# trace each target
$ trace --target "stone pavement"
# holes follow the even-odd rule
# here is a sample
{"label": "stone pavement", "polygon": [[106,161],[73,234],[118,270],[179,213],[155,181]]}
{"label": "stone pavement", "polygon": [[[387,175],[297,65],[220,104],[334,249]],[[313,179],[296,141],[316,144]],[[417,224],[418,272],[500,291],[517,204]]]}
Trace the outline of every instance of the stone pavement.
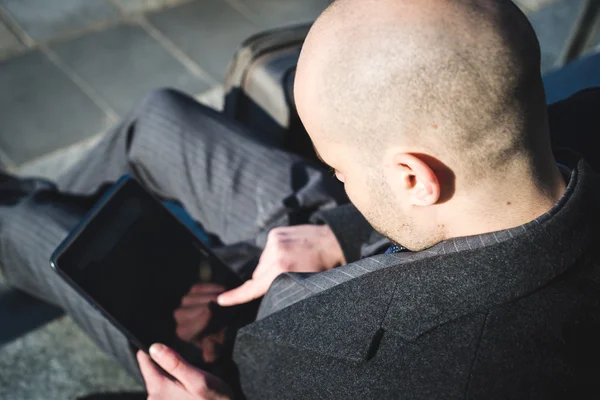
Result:
{"label": "stone pavement", "polygon": [[101,133],[118,120],[143,94],[156,87],[171,86],[196,96],[222,84],[228,62],[241,42],[250,35],[274,27],[311,21],[329,4],[328,0],[104,0],[0,0],[0,160],[12,167],[17,167],[46,154]]}
{"label": "stone pavement", "polygon": [[[167,86],[175,87],[216,108],[222,107],[222,84],[227,65],[239,44],[250,35],[274,27],[312,21],[330,3],[326,0],[0,0],[0,163],[24,175],[40,175],[53,178],[77,159],[145,93],[156,87]],[[71,319],[64,316],[17,339],[13,339],[13,332],[34,326],[56,317],[56,311],[37,305],[25,296],[6,289],[0,275],[0,400],[43,399],[72,399],[95,392],[114,392],[141,389],[112,359],[104,354],[76,327]]]}
{"label": "stone pavement", "polygon": [[[326,0],[34,0],[0,0],[0,162],[14,169],[69,146],[100,134],[117,121],[143,94],[156,87],[171,86],[196,96],[209,92],[218,96],[229,60],[242,40],[255,33],[270,28],[313,20],[330,1]],[[576,18],[582,0],[518,0],[519,4],[529,16],[540,37],[543,53],[543,69],[550,69],[560,53]]]}
{"label": "stone pavement", "polygon": [[[0,163],[23,175],[40,175],[53,178],[77,159],[147,91],[160,86],[176,87],[219,109],[222,104],[222,85],[227,65],[238,45],[251,34],[270,28],[314,20],[330,0],[0,0]],[[68,317],[62,317],[19,338],[0,343],[0,400],[43,399],[73,399],[88,393],[139,389],[138,385],[81,333]],[[519,6],[526,12],[540,37],[544,70],[550,69],[559,55],[577,16],[582,0],[518,0]],[[33,309],[22,306],[22,312],[32,314],[18,320],[43,320],[54,316],[53,310]],[[600,44],[600,25],[588,47],[592,48]],[[15,321],[2,320],[3,310],[0,304],[0,339],[2,329]],[[0,303],[6,292],[0,275]]]}

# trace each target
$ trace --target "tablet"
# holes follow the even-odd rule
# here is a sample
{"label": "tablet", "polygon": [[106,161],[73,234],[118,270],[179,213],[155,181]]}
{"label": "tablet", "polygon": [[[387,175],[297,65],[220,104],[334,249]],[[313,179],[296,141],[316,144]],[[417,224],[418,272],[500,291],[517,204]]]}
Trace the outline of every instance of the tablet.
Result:
{"label": "tablet", "polygon": [[51,267],[88,302],[97,309],[137,347],[147,353],[152,343],[172,345],[176,338],[176,324],[173,314],[192,285],[201,282],[214,282],[231,289],[242,283],[236,274],[220,261],[198,237],[165,206],[133,178],[125,176],[117,182],[58,247],[51,257]]}

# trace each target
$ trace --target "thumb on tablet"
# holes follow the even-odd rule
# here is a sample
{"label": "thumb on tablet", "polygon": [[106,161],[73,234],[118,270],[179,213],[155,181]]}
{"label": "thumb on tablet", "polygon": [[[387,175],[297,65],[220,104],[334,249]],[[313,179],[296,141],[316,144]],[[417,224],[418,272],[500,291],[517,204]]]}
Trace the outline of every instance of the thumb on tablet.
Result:
{"label": "thumb on tablet", "polygon": [[269,279],[254,278],[256,279],[250,279],[240,286],[236,288],[223,293],[217,297],[217,302],[218,304],[225,307],[232,306],[249,302],[262,296],[265,294],[270,284]]}

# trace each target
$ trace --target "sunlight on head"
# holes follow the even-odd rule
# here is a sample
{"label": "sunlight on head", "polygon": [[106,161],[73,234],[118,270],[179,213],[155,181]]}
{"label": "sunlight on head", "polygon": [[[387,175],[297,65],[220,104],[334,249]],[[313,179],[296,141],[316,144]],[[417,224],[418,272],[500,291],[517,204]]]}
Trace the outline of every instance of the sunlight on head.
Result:
{"label": "sunlight on head", "polygon": [[349,197],[357,207],[380,232],[413,248],[424,248],[448,235],[439,207],[460,198],[461,191],[472,195],[479,188],[493,189],[503,177],[517,171],[533,185],[544,185],[545,175],[538,171],[551,162],[544,93],[539,69],[540,53],[536,36],[523,13],[509,0],[432,0],[415,2],[410,0],[337,0],[315,22],[304,44],[296,75],[295,96],[299,114],[315,146],[323,158],[344,180]]}

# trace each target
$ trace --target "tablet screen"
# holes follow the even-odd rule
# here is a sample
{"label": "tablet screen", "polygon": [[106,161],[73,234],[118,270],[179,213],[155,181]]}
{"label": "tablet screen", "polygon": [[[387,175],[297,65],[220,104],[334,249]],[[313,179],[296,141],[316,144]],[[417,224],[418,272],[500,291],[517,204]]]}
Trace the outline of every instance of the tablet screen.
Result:
{"label": "tablet screen", "polygon": [[131,178],[117,184],[110,194],[106,196],[84,222],[59,248],[53,257],[53,264],[59,273],[69,279],[80,292],[99,307],[131,335],[138,346],[145,350],[153,343],[160,342],[169,345],[175,338],[175,322],[173,313],[193,284],[203,280],[215,282],[231,287],[237,285],[235,275],[203,246],[200,240],[157,200]]}

